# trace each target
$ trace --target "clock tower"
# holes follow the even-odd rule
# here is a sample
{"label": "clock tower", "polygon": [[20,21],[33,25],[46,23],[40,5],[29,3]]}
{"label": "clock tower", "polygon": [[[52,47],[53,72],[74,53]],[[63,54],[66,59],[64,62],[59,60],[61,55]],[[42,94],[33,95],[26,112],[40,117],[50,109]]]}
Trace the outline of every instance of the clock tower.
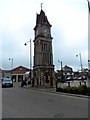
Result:
{"label": "clock tower", "polygon": [[54,69],[53,60],[52,45],[52,39],[53,39],[51,35],[51,26],[52,26],[49,22],[46,15],[45,16],[45,12],[41,9],[40,14],[37,14],[36,22],[36,26],[34,27],[34,31],[35,35],[34,39],[33,43],[34,41],[34,60],[33,73],[34,81],[34,85],[39,86],[53,86],[55,78],[54,80]]}

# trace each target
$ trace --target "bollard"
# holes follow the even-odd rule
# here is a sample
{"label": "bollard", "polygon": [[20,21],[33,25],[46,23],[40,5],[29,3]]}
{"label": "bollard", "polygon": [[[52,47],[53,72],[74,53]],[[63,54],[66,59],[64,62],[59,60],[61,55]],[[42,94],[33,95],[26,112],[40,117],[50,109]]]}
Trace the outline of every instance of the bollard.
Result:
{"label": "bollard", "polygon": [[81,82],[79,82],[80,84],[81,87]]}
{"label": "bollard", "polygon": [[56,79],[56,90],[57,88],[57,83],[58,83]]}
{"label": "bollard", "polygon": [[86,82],[84,80],[84,84],[86,87]]}
{"label": "bollard", "polygon": [[70,82],[68,82],[68,87],[70,87]]}

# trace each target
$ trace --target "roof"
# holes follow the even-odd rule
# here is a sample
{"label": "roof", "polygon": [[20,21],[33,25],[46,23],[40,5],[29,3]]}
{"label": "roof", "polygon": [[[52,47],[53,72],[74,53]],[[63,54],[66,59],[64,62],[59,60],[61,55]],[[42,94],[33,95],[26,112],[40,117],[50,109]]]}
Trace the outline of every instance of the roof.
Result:
{"label": "roof", "polygon": [[72,68],[66,65],[62,68],[64,72],[65,71],[70,72],[71,71],[72,73],[73,69]]}
{"label": "roof", "polygon": [[48,20],[46,14],[45,16],[45,12],[41,9],[40,14],[37,14],[36,25],[39,24],[45,23],[49,25],[50,26],[51,26]]}
{"label": "roof", "polygon": [[18,70],[23,71],[29,71],[30,69],[20,65],[21,66],[19,66],[15,68],[11,70],[13,71],[20,71]]}

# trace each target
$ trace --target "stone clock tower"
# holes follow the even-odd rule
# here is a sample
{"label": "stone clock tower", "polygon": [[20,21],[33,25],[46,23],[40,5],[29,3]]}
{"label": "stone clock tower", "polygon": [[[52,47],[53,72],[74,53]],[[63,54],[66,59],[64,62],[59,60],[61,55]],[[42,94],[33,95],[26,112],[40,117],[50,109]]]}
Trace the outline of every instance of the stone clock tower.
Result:
{"label": "stone clock tower", "polygon": [[34,81],[34,85],[39,86],[53,86],[54,82],[54,68],[53,61],[52,46],[52,40],[53,38],[51,36],[51,25],[48,20],[46,14],[45,16],[45,12],[41,9],[40,14],[37,14],[36,22],[36,26],[34,27],[35,37],[33,43],[34,41],[34,60],[33,73]]}

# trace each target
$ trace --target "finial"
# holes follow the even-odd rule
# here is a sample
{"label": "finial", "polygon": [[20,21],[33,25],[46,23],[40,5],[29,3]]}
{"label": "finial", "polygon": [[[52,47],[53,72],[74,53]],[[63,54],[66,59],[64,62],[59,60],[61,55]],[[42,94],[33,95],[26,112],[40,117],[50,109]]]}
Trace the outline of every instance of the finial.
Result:
{"label": "finial", "polygon": [[42,4],[44,3],[41,3],[41,11],[42,9]]}

